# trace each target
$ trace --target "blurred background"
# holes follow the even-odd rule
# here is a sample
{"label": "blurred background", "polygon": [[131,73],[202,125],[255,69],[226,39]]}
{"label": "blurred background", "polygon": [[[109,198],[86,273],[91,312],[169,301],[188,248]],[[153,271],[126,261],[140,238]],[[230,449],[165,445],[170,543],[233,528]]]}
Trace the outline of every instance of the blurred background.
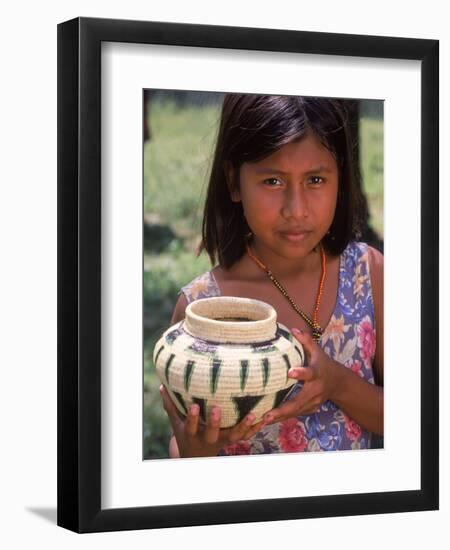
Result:
{"label": "blurred background", "polygon": [[[218,125],[223,94],[211,92],[145,90],[143,95],[144,179],[144,342],[144,459],[167,458],[170,433],[170,426],[159,395],[159,381],[154,370],[152,355],[154,345],[169,324],[180,288],[211,267],[206,253],[196,258],[195,251],[200,239],[203,206]],[[356,154],[359,161],[360,182],[368,205],[368,219],[362,239],[383,251],[383,102],[379,100],[352,100],[350,106],[356,140],[359,144]]]}

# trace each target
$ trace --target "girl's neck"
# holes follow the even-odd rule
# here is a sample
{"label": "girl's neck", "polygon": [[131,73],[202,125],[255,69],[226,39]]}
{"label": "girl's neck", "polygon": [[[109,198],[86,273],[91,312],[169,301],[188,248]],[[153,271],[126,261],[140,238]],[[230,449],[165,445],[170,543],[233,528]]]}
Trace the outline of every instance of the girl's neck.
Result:
{"label": "girl's neck", "polygon": [[[285,280],[294,279],[301,275],[311,274],[321,270],[321,262],[320,247],[318,246],[304,257],[296,258],[292,259],[283,257],[269,249],[265,247],[258,246],[258,243],[252,239],[249,244],[250,250],[256,258],[266,266],[277,278]],[[249,257],[247,258],[254,264],[257,269],[260,269],[252,259]]]}

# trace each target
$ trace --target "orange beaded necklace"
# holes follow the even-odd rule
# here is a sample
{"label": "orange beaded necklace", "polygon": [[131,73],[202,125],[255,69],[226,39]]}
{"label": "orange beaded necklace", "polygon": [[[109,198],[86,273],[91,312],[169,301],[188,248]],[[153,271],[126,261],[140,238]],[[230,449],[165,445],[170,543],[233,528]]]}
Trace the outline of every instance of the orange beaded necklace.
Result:
{"label": "orange beaded necklace", "polygon": [[281,284],[274,276],[272,273],[251,251],[248,242],[246,248],[247,253],[252,260],[262,269],[266,272],[270,279],[285,297],[286,297],[293,308],[312,329],[313,339],[318,342],[323,332],[323,330],[317,322],[326,274],[327,268],[325,252],[321,243],[320,242],[320,247],[322,263],[322,271],[312,319],[304,312],[300,309]]}

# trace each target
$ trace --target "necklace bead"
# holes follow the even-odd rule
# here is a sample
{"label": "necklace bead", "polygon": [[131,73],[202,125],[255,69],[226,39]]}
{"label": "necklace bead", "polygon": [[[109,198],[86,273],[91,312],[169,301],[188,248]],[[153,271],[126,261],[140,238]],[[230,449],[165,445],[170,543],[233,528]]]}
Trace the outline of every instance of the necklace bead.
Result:
{"label": "necklace bead", "polygon": [[304,312],[300,309],[281,284],[274,276],[270,270],[252,253],[247,242],[246,249],[247,253],[252,260],[263,270],[265,271],[270,279],[280,291],[288,300],[290,304],[299,316],[311,327],[313,338],[317,343],[319,341],[323,331],[317,320],[318,317],[323,290],[326,274],[326,256],[322,245],[320,242],[321,259],[322,269],[320,281],[314,309],[312,319]]}

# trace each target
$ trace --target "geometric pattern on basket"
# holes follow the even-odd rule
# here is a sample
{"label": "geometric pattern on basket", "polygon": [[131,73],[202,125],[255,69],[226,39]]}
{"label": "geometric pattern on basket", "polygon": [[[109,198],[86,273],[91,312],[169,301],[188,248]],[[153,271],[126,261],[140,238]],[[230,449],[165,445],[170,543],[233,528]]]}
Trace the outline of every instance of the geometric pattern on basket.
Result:
{"label": "geometric pattern on basket", "polygon": [[189,388],[192,376],[192,372],[195,364],[195,362],[191,360],[188,360],[186,364],[184,376],[184,383],[185,391],[189,393]]}
{"label": "geometric pattern on basket", "polygon": [[261,362],[262,363],[263,375],[263,387],[265,388],[267,385],[269,379],[270,369],[270,364],[268,358],[263,358]]}
{"label": "geometric pattern on basket", "polygon": [[166,386],[179,412],[185,415],[192,403],[198,403],[200,410],[200,418],[204,423],[213,405],[220,405],[222,412],[221,427],[229,427],[234,425],[252,411],[258,421],[266,411],[277,406],[289,393],[296,381],[286,376],[290,367],[304,362],[303,349],[286,328],[278,324],[273,340],[256,343],[241,343],[227,344],[208,341],[194,337],[185,331],[182,321],[163,334],[154,349],[154,361],[157,373],[162,383]]}
{"label": "geometric pattern on basket", "polygon": [[273,342],[273,341],[269,342],[265,342],[253,344],[253,342],[251,345],[253,353],[265,354],[277,351],[277,349]]}
{"label": "geometric pattern on basket", "polygon": [[278,407],[285,398],[287,394],[291,391],[292,387],[289,387],[284,389],[280,390],[276,393],[273,405],[273,409],[274,408]]}
{"label": "geometric pattern on basket", "polygon": [[294,340],[292,335],[289,331],[282,328],[278,322],[276,333],[277,338],[278,337],[283,337],[290,341]]}
{"label": "geometric pattern on basket", "polygon": [[213,355],[217,352],[218,344],[214,344],[203,340],[194,340],[187,349],[191,351],[203,355]]}
{"label": "geometric pattern on basket", "polygon": [[181,394],[178,392],[173,391],[173,395],[175,396],[182,408],[184,412],[184,414],[187,414],[187,408],[184,400]]}
{"label": "geometric pattern on basket", "polygon": [[287,354],[283,354],[283,358],[286,364],[286,382],[287,382],[289,378],[288,377],[288,371],[290,370],[291,366],[288,355]]}
{"label": "geometric pattern on basket", "polygon": [[237,418],[237,423],[241,422],[246,415],[251,412],[264,396],[263,395],[255,396],[248,395],[248,396],[237,397],[233,397],[232,399],[234,403],[236,408]]}
{"label": "geometric pattern on basket", "polygon": [[221,360],[217,359],[213,359],[212,366],[211,371],[210,369],[211,377],[211,393],[214,394],[216,393],[222,362]]}
{"label": "geometric pattern on basket", "polygon": [[206,423],[206,400],[201,398],[195,397],[193,397],[193,403],[195,403],[199,405],[199,415],[202,420]]}
{"label": "geometric pattern on basket", "polygon": [[175,354],[172,353],[166,363],[165,370],[165,378],[168,384],[169,384],[169,373],[170,367],[175,357]]}
{"label": "geometric pattern on basket", "polygon": [[177,328],[167,333],[165,337],[166,341],[169,345],[173,344],[174,342],[179,336],[183,334],[183,331],[179,328]]}
{"label": "geometric pattern on basket", "polygon": [[154,361],[155,365],[157,363],[160,353],[164,350],[164,346],[161,346],[157,353],[156,353]]}
{"label": "geometric pattern on basket", "polygon": [[249,367],[249,361],[245,359],[240,360],[240,362],[241,367],[240,372],[240,385],[241,391],[244,391],[248,379]]}

